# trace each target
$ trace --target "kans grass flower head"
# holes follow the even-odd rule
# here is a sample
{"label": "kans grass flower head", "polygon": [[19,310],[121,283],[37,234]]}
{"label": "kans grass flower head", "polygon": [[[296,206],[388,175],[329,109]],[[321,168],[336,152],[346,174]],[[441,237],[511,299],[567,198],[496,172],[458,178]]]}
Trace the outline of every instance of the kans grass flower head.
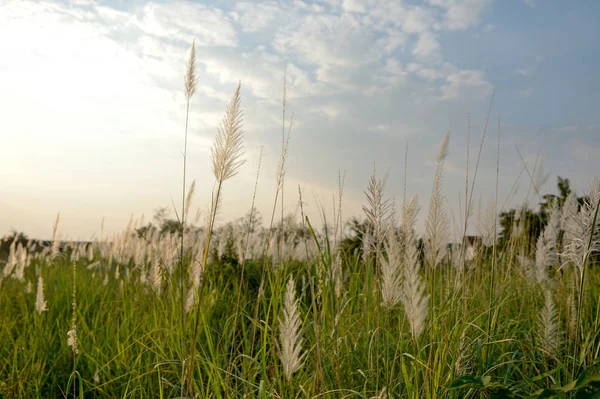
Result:
{"label": "kans grass flower head", "polygon": [[41,275],[40,275],[38,279],[37,293],[36,298],[36,310],[38,314],[40,314],[48,310],[47,307],[47,303],[45,300],[43,289],[43,279]]}
{"label": "kans grass flower head", "polygon": [[302,367],[303,361],[305,354],[302,354],[302,346],[303,338],[302,338],[300,314],[299,315],[298,303],[295,297],[295,280],[290,275],[286,288],[284,300],[283,318],[279,320],[280,328],[280,357],[286,378],[289,382],[293,374]]}
{"label": "kans grass flower head", "polygon": [[71,347],[75,356],[79,354],[77,338],[76,310],[76,263],[73,263],[73,284],[72,307],[73,312],[72,317],[71,329],[67,333],[67,345]]}
{"label": "kans grass flower head", "polygon": [[225,116],[218,129],[218,133],[216,137],[214,145],[211,149],[211,157],[213,173],[218,182],[223,182],[234,176],[238,173],[239,167],[245,162],[239,158],[243,155],[243,131],[242,127],[243,117],[243,113],[241,110],[240,83],[237,87],[231,100],[227,106]]}

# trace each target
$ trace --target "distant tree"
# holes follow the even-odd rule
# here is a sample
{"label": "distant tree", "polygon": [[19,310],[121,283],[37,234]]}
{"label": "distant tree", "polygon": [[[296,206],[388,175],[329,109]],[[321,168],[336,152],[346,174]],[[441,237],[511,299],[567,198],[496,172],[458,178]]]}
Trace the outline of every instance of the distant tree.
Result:
{"label": "distant tree", "polygon": [[29,240],[28,236],[22,232],[17,232],[16,230],[12,230],[10,234],[6,235],[0,239],[4,245],[4,243],[12,244],[12,242],[16,241],[17,246],[19,243],[25,246]]}
{"label": "distant tree", "polygon": [[181,236],[182,227],[180,221],[171,219],[165,219],[160,227],[160,231],[162,235],[169,234],[179,236]]}
{"label": "distant tree", "polygon": [[255,207],[252,211],[248,211],[245,216],[237,219],[235,223],[239,226],[241,231],[246,234],[247,233],[254,233],[262,228],[263,221],[262,216],[258,210]]}
{"label": "distant tree", "polygon": [[564,179],[558,175],[557,179],[558,181],[557,185],[560,195],[560,200],[559,204],[562,206],[564,203],[566,199],[571,192],[570,183],[569,179]]}
{"label": "distant tree", "polygon": [[501,228],[498,245],[502,248],[505,248],[509,241],[513,239],[521,238],[526,245],[531,245],[536,242],[537,238],[541,232],[546,223],[541,217],[542,213],[533,211],[529,209],[522,209],[520,210],[513,209],[499,214],[499,224]]}
{"label": "distant tree", "polygon": [[[519,211],[515,209],[508,210],[499,214],[499,224],[501,229],[499,239],[499,244],[502,248],[508,243],[511,238],[515,238],[517,215],[521,215],[518,219],[522,228],[519,232],[522,239],[527,239],[530,246],[535,244],[539,235],[548,222],[548,211],[554,201],[558,201],[559,206],[563,206],[567,198],[572,192],[569,179],[558,176],[557,183],[558,195],[552,194],[546,194],[542,196],[542,202],[539,203],[539,212],[528,209]],[[584,196],[576,198],[580,206],[588,199]]]}
{"label": "distant tree", "polygon": [[342,240],[340,249],[345,256],[362,256],[362,243],[365,235],[373,229],[367,221],[362,221],[355,217],[351,217],[346,223],[348,229],[351,234]]}
{"label": "distant tree", "polygon": [[29,241],[28,236],[22,232],[17,232],[16,230],[12,230],[11,233],[6,235],[0,239],[0,254],[4,255],[8,255],[11,246],[14,241],[17,247],[20,243],[24,248]]}

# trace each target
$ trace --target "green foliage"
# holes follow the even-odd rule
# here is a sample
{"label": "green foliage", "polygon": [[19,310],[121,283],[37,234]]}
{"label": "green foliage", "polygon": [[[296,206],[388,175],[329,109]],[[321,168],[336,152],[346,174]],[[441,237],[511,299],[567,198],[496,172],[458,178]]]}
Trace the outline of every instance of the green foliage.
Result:
{"label": "green foliage", "polygon": [[[201,296],[193,299],[191,311],[184,311],[189,286],[182,286],[179,281],[191,282],[198,243],[190,239],[181,265],[175,245],[156,257],[156,248],[172,241],[148,243],[150,257],[137,264],[129,258],[120,258],[121,243],[109,255],[103,243],[95,242],[94,260],[80,254],[77,263],[77,334],[80,353],[75,362],[67,341],[72,309],[72,257],[76,252],[67,248],[56,257],[34,256],[21,281],[11,276],[0,280],[0,398],[84,397],[88,398],[183,397],[187,380],[182,370],[190,364],[191,347],[197,353],[190,381],[198,397],[322,398],[375,397],[427,399],[484,398],[595,398],[600,396],[600,364],[596,363],[600,348],[600,274],[598,268],[589,268],[583,291],[573,284],[578,272],[571,267],[553,275],[552,285],[544,286],[530,280],[514,257],[526,248],[539,220],[532,219],[531,230],[522,237],[510,237],[503,252],[494,260],[491,251],[484,250],[462,271],[445,261],[434,273],[421,272],[432,311],[426,320],[424,333],[413,338],[401,303],[388,309],[380,305],[378,273],[372,258],[362,259],[362,235],[369,227],[355,220],[349,225],[354,232],[342,242],[340,264],[330,237],[314,230],[307,218],[302,225],[287,219],[283,234],[289,252],[313,244],[313,256],[306,260],[275,261],[272,256],[257,256],[243,263],[237,251],[244,220],[222,227],[218,234],[224,245],[212,253],[202,276],[205,286]],[[288,381],[282,369],[280,341],[285,285],[291,275],[296,281],[295,293],[302,332],[303,365]],[[557,348],[546,348],[540,341],[540,313],[545,307],[544,289],[552,289],[560,343]],[[40,276],[43,280],[48,311],[36,313],[36,285]],[[490,284],[491,261],[495,261],[496,277]],[[193,325],[198,324],[197,340],[191,342]],[[170,267],[162,255],[176,254]],[[572,326],[576,310],[580,316],[578,328]],[[158,230],[166,218],[149,226]],[[134,239],[137,233],[128,232],[124,239]],[[490,290],[496,299],[489,302]],[[144,230],[151,235],[160,231]]]}
{"label": "green foliage", "polygon": [[[560,195],[548,194],[542,195],[542,201],[539,205],[539,210],[535,211],[530,209],[512,209],[502,212],[498,216],[499,220],[498,223],[501,229],[498,244],[501,250],[508,248],[511,241],[520,241],[525,246],[525,250],[528,254],[534,248],[538,237],[548,222],[547,218],[549,209],[553,201],[557,201],[561,207],[564,203],[571,191],[569,179],[564,179],[558,175],[557,180],[557,189]],[[587,200],[587,197],[578,197],[577,200],[580,206]],[[521,229],[516,229],[518,220],[521,224]]]}
{"label": "green foliage", "polygon": [[573,397],[577,399],[595,399],[600,398],[600,363],[597,363],[584,370],[578,378],[563,386],[549,388],[540,390],[534,394],[531,398],[558,398],[569,397],[566,395],[574,395]]}
{"label": "green foliage", "polygon": [[[518,274],[500,268],[499,291],[503,293],[491,313],[493,319],[493,339],[487,340],[481,335],[487,326],[486,274],[473,273],[465,280],[461,292],[449,290],[447,282],[455,281],[451,270],[443,269],[438,276],[435,327],[431,342],[428,334],[413,342],[401,307],[377,311],[374,291],[366,288],[374,278],[374,272],[355,257],[345,264],[344,295],[338,299],[327,284],[319,294],[318,269],[332,266],[324,246],[320,263],[292,261],[285,264],[283,269],[273,269],[269,258],[247,261],[243,278],[238,260],[225,256],[210,263],[205,275],[208,285],[200,314],[202,319],[197,347],[200,359],[195,370],[195,385],[202,397],[230,395],[257,397],[260,392],[295,392],[292,397],[314,397],[327,391],[326,397],[338,397],[338,393],[354,391],[368,399],[385,388],[390,397],[462,398],[473,397],[559,397],[576,393],[580,397],[594,397],[598,381],[598,366],[589,368],[570,384],[568,340],[563,342],[561,358],[550,357],[536,345],[531,333],[537,326],[536,314],[544,299]],[[87,270],[88,261],[81,260],[78,267],[77,282],[80,355],[77,360],[78,383],[77,392],[87,397],[119,397],[180,396],[181,368],[191,344],[182,338],[190,335],[189,318],[185,332],[181,330],[178,290],[166,280],[161,294],[139,282],[139,270],[131,269],[129,280],[124,280],[126,266],[121,265],[121,280],[114,280],[115,265],[102,264],[99,269]],[[71,309],[71,271],[66,255],[52,263],[34,263],[26,272],[26,282],[5,279],[0,294],[0,397],[61,397],[67,389],[72,371],[72,356],[66,341]],[[283,288],[290,273],[296,278],[307,355],[305,363],[289,385],[281,374],[277,338]],[[594,299],[600,294],[598,273],[590,272],[589,308],[582,322],[581,365],[591,364],[600,346],[599,338],[592,334],[598,321]],[[42,270],[49,311],[39,315],[35,312],[35,291],[26,294],[24,287],[27,282],[35,282],[36,269]],[[568,309],[565,297],[558,293],[557,306],[563,316]],[[457,363],[476,374],[464,376],[457,373]],[[237,293],[241,292],[239,316],[234,325]],[[263,296],[259,290],[263,271],[266,276]],[[108,275],[108,285],[101,284]]]}

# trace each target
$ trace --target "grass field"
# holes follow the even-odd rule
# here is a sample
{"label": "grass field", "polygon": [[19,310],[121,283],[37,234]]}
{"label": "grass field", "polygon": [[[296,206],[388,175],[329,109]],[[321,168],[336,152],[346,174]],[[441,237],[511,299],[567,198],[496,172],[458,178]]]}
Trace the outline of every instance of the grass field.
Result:
{"label": "grass field", "polygon": [[[268,229],[253,225],[252,213],[246,222],[226,229],[214,226],[223,186],[242,168],[242,121],[238,87],[228,107],[211,154],[215,183],[208,220],[199,227],[188,220],[185,200],[171,231],[133,221],[120,235],[102,236],[89,243],[60,243],[56,238],[46,248],[34,248],[33,242],[13,242],[0,268],[0,397],[171,398],[425,398],[600,397],[600,366],[595,364],[600,350],[600,278],[595,252],[599,246],[598,209],[600,202],[600,181],[595,180],[581,203],[573,195],[550,204],[534,235],[525,217],[515,219],[509,236],[498,238],[497,208],[479,227],[483,233],[474,253],[467,253],[467,245],[450,246],[441,186],[448,136],[441,143],[431,197],[420,207],[416,198],[407,198],[397,206],[384,198],[384,182],[373,176],[366,189],[364,228],[360,237],[349,235],[338,211],[328,229],[316,231],[302,212],[294,219],[276,215],[284,184],[288,140],[284,137],[273,212]],[[185,88],[188,104],[195,92],[194,59],[190,57]],[[414,227],[419,216],[426,220],[425,232],[417,237]],[[183,199],[190,195],[183,173]],[[465,215],[474,213],[469,202]]]}

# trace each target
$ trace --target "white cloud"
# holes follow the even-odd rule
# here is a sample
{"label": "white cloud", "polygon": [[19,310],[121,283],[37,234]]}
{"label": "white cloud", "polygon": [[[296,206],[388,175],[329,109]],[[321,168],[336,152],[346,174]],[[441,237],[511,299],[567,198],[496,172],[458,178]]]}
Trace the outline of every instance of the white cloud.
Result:
{"label": "white cloud", "polygon": [[406,10],[404,18],[402,20],[402,28],[404,32],[409,33],[426,33],[436,24],[436,20],[431,10],[416,6],[417,7],[411,7]]}
{"label": "white cloud", "polygon": [[[128,42],[113,38],[114,27],[105,20],[129,21],[132,16],[119,12],[71,9],[69,4],[20,2],[18,6],[0,6],[0,51],[3,55],[0,65],[0,108],[12,110],[0,120],[0,130],[13,132],[4,143],[11,148],[11,155],[0,159],[1,168],[18,171],[3,182],[11,195],[5,199],[9,204],[22,203],[37,213],[40,221],[62,209],[65,217],[65,232],[76,231],[76,237],[89,237],[103,214],[119,220],[126,219],[131,212],[149,212],[162,203],[168,203],[172,190],[172,172],[180,168],[172,163],[180,152],[183,115],[182,77],[185,66],[186,47],[175,51],[172,45],[157,47],[161,42],[153,38],[144,42],[137,31]],[[189,149],[191,156],[205,155],[211,141],[193,134],[200,128],[214,128],[206,114],[200,115],[205,124],[193,123]],[[41,234],[39,228],[31,224],[26,226],[16,225],[20,229],[32,225],[34,235]],[[69,217],[78,220],[79,225],[69,227]],[[39,191],[44,190],[43,202],[34,200],[41,198]],[[191,120],[197,116],[193,109]]]}
{"label": "white cloud", "polygon": [[474,70],[462,70],[450,75],[446,80],[447,84],[441,88],[441,98],[445,100],[454,99],[465,96],[468,94],[472,93],[480,97],[484,97],[490,94],[493,88],[491,84],[485,80],[482,72]]}
{"label": "white cloud", "polygon": [[363,63],[371,47],[373,37],[368,28],[363,26],[355,17],[347,13],[340,15],[309,15],[303,18],[295,24],[286,29],[282,29],[277,32],[274,39],[273,46],[280,54],[296,56],[305,63],[321,66],[328,65],[350,66]]}
{"label": "white cloud", "polygon": [[204,85],[201,85],[197,86],[197,91],[201,93],[205,96],[219,100],[224,103],[226,103],[230,100],[231,96],[231,94],[229,93],[221,92],[214,89],[213,87]]}
{"label": "white cloud", "polygon": [[377,40],[376,44],[385,50],[385,52],[390,53],[399,48],[403,48],[407,42],[407,36],[403,33],[396,30],[391,30],[391,29],[386,32],[387,34],[383,37]]}
{"label": "white cloud", "polygon": [[[307,14],[298,10],[289,9],[289,25],[274,32],[272,47],[282,57],[305,67],[318,81],[329,87],[333,91],[362,92],[370,96],[389,90],[384,84],[394,86],[407,80],[406,72],[396,73],[386,70],[390,55],[410,50],[411,57],[424,65],[418,76],[430,82],[447,77],[450,71],[439,71],[439,65],[444,65],[439,37],[443,29],[458,29],[479,23],[483,11],[490,0],[470,0],[466,3],[452,0],[433,1],[433,6],[421,6],[396,2],[370,0],[359,2],[334,2],[333,7],[340,13]],[[356,13],[365,11],[364,17]]]}
{"label": "white cloud", "polygon": [[519,95],[522,97],[526,98],[531,96],[532,95],[534,91],[533,87],[526,87],[528,88],[519,91]]}
{"label": "white cloud", "polygon": [[526,66],[528,67],[519,68],[515,70],[516,73],[521,75],[529,77],[533,75],[534,71],[534,66]]}
{"label": "white cloud", "polygon": [[573,133],[581,129],[580,128],[578,125],[567,125],[569,126],[565,126],[558,128],[552,129],[560,133]]}
{"label": "white cloud", "polygon": [[438,60],[441,47],[435,35],[431,32],[424,32],[420,34],[415,47],[412,52],[416,57],[426,59]]}
{"label": "white cloud", "polygon": [[339,106],[332,104],[325,104],[317,109],[327,115],[330,119],[336,119],[342,114],[342,110]]}
{"label": "white cloud", "polygon": [[180,2],[158,3],[149,3],[144,6],[141,15],[135,18],[135,22],[145,33],[173,40],[177,39],[189,42],[195,38],[198,46],[237,46],[237,35],[230,18],[222,10],[190,2],[182,1]]}
{"label": "white cloud", "polygon": [[198,63],[203,65],[207,74],[215,78],[222,84],[235,84],[240,80],[246,88],[250,89],[253,95],[259,98],[278,102],[281,94],[284,69],[287,63],[287,76],[288,96],[292,98],[318,94],[323,90],[322,86],[301,69],[279,56],[262,51],[254,51],[240,54],[232,51],[214,53],[197,59]]}
{"label": "white cloud", "polygon": [[423,134],[423,130],[419,128],[400,123],[381,123],[370,126],[368,129],[369,132],[375,133],[381,136],[395,138],[400,138],[398,137],[406,138],[418,135]]}
{"label": "white cloud", "polygon": [[600,145],[590,145],[590,143],[584,142],[578,139],[573,139],[569,141],[569,145],[571,150],[571,154],[576,161],[584,163],[597,160],[597,157],[600,152]]}
{"label": "white cloud", "polygon": [[347,12],[349,12],[364,13],[366,9],[366,2],[362,0],[343,0],[342,5],[342,9]]}
{"label": "white cloud", "polygon": [[448,29],[453,30],[464,30],[472,26],[477,26],[480,22],[482,13],[489,7],[493,0],[428,0],[429,3],[440,7],[445,10],[444,26]]}
{"label": "white cloud", "polygon": [[530,7],[533,8],[536,6],[535,1],[536,0],[522,0],[523,2],[524,3]]}
{"label": "white cloud", "polygon": [[261,3],[255,3],[245,2],[237,3],[235,7],[235,14],[237,18],[237,21],[245,32],[255,32],[262,31],[272,23],[278,16],[282,14],[282,11],[277,3],[272,1],[268,1]]}
{"label": "white cloud", "polygon": [[[12,179],[11,186],[28,177],[31,187],[41,184],[38,165],[23,159],[28,140],[41,143],[31,156],[52,166],[55,177],[45,183],[62,187],[68,183],[67,167],[73,166],[79,184],[92,164],[102,165],[110,156],[110,165],[90,176],[86,186],[90,193],[102,186],[97,202],[109,203],[108,193],[115,190],[125,197],[137,198],[140,185],[154,179],[140,207],[149,210],[170,200],[171,193],[180,193],[174,178],[179,172],[183,106],[182,77],[190,41],[196,38],[199,85],[190,117],[193,168],[200,176],[211,171],[202,165],[233,86],[241,79],[245,114],[244,128],[248,145],[279,148],[268,135],[280,129],[283,68],[287,63],[289,108],[298,110],[298,138],[298,148],[311,157],[319,147],[329,149],[342,142],[348,152],[364,148],[366,164],[386,151],[401,137],[423,140],[439,129],[438,116],[422,120],[436,99],[444,98],[443,115],[464,112],[464,98],[480,98],[492,88],[482,71],[464,70],[443,60],[441,40],[446,30],[480,23],[473,15],[459,14],[454,4],[416,6],[398,1],[370,0],[361,2],[339,1],[329,5],[296,1],[288,2],[240,3],[227,10],[229,3],[212,6],[179,1],[147,4],[122,11],[91,3],[82,8],[70,4],[22,2],[9,13],[0,5],[0,57],[0,93],[0,104],[6,109],[17,110],[0,122],[0,129],[21,124],[12,147],[21,149],[14,157],[1,160],[3,167],[25,174]],[[324,161],[322,166],[360,168],[342,151]],[[290,176],[313,173],[314,160],[299,158],[297,170],[290,168]],[[123,170],[129,170],[141,183],[110,183]],[[113,205],[128,217],[131,201]],[[360,138],[363,132],[376,133],[377,140]],[[62,198],[58,189],[52,194],[56,199],[53,208]],[[19,43],[6,38],[21,37]],[[351,188],[360,194],[363,187]],[[145,164],[136,168],[134,160]],[[241,206],[241,193],[235,204]]]}
{"label": "white cloud", "polygon": [[486,24],[482,29],[484,33],[489,33],[495,30],[496,26],[493,24]]}
{"label": "white cloud", "polygon": [[[421,78],[430,81],[430,82],[447,77],[451,73],[457,69],[448,64],[444,64],[441,69],[428,68],[421,64],[417,63],[411,63],[407,65],[407,71],[415,74]],[[450,69],[451,71],[447,70]]]}
{"label": "white cloud", "polygon": [[535,55],[535,60],[534,64],[519,68],[516,69],[515,72],[516,73],[523,76],[530,77],[534,75],[538,67],[545,61],[545,57],[543,56],[537,55],[536,57]]}

